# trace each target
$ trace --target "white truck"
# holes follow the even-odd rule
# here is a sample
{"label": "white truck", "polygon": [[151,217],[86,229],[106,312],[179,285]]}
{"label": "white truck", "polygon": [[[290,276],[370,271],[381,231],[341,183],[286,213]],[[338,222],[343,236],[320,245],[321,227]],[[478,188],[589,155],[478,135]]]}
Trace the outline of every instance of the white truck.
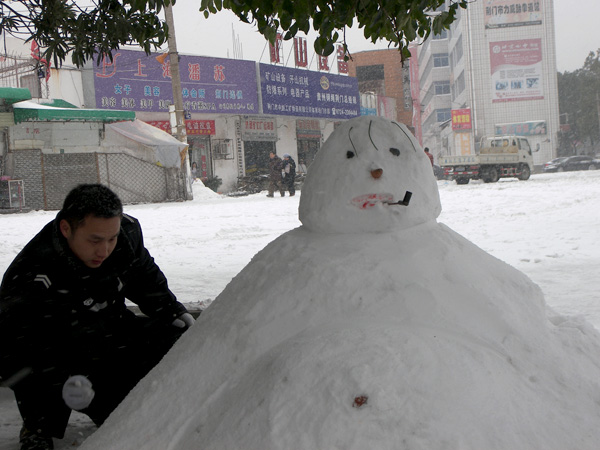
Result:
{"label": "white truck", "polygon": [[[451,156],[443,156],[439,158],[440,165],[444,171],[445,178],[455,180],[457,184],[467,184],[472,179],[480,179],[487,183],[496,182],[501,178],[510,177],[515,177],[521,180],[528,180],[534,168],[533,163],[532,149],[527,139],[521,136],[497,136],[490,138],[484,139],[477,155]],[[540,150],[538,145],[535,151]]]}

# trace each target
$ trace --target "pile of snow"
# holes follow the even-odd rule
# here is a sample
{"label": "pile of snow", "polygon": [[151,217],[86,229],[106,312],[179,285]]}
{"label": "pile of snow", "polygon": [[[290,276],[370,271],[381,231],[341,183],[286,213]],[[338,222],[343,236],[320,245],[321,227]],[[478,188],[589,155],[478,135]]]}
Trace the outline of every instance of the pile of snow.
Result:
{"label": "pile of snow", "polygon": [[[379,118],[357,118],[339,127],[321,149],[306,180],[300,201],[301,226],[272,241],[237,275],[159,365],[134,390],[98,431],[83,444],[82,450],[135,448],[192,450],[197,449],[444,449],[595,449],[600,441],[600,335],[589,324],[554,315],[547,307],[540,289],[521,272],[493,257],[436,220],[441,208],[430,164],[405,127]],[[413,194],[408,205],[401,204],[407,191]]]}
{"label": "pile of snow", "polygon": [[209,188],[204,185],[201,179],[197,178],[193,180],[192,187],[193,201],[203,201],[212,199],[221,198],[221,195],[215,192]]}

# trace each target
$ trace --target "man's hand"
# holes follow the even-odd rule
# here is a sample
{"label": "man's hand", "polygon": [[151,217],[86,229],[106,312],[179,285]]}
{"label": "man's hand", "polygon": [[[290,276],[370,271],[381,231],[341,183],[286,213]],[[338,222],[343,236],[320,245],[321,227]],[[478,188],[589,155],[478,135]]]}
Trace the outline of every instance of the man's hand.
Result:
{"label": "man's hand", "polygon": [[77,411],[87,408],[93,400],[95,393],[92,388],[92,384],[87,377],[80,375],[76,375],[68,378],[63,386],[62,395],[66,405],[70,408]]}
{"label": "man's hand", "polygon": [[180,328],[190,328],[195,322],[195,320],[191,314],[187,312],[179,316],[172,323],[172,325],[177,327]]}

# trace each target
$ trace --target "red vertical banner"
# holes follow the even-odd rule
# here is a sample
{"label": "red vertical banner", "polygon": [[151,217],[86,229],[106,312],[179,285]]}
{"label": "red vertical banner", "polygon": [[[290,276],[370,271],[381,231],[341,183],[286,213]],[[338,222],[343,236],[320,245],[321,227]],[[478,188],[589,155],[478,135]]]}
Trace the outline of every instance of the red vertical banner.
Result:
{"label": "red vertical banner", "polygon": [[274,44],[269,43],[270,51],[270,59],[271,63],[282,63],[282,35],[278,32]]}
{"label": "red vertical banner", "polygon": [[343,45],[337,45],[337,55],[338,73],[341,74],[348,74],[349,69],[347,61],[345,61],[346,51],[345,53]]}
{"label": "red vertical banner", "polygon": [[308,67],[307,45],[306,38],[298,37],[294,37],[294,47],[295,63],[296,67]]}
{"label": "red vertical banner", "polygon": [[206,178],[207,176],[207,168],[206,157],[207,156],[203,155],[201,157],[201,176],[202,178]]}
{"label": "red vertical banner", "polygon": [[319,54],[317,58],[318,60],[318,70],[321,71],[327,71],[328,73],[329,69],[328,58],[320,55]]}
{"label": "red vertical banner", "polygon": [[411,55],[409,61],[409,67],[410,83],[411,95],[413,106],[412,124],[415,131],[415,135],[420,144],[423,144],[421,121],[421,113],[420,90],[419,69],[418,62],[417,47],[412,45],[409,49]]}

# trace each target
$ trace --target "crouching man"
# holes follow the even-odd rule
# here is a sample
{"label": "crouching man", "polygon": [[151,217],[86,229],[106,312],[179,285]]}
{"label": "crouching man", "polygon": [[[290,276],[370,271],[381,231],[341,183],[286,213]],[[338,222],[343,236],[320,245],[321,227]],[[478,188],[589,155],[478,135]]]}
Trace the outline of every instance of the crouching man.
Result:
{"label": "crouching man", "polygon": [[[79,185],[69,193],[56,219],[46,225],[20,252],[5,273],[0,290],[0,375],[3,384],[13,389],[23,421],[20,437],[21,450],[53,450],[53,438],[63,438],[71,410],[77,410],[89,416],[95,424],[100,425],[147,372],[156,365],[184,331],[194,323],[194,319],[169,289],[165,277],[144,246],[141,228],[137,220],[123,213],[122,203],[115,193],[103,185]],[[146,317],[136,316],[126,308],[125,298],[137,304]]]}

